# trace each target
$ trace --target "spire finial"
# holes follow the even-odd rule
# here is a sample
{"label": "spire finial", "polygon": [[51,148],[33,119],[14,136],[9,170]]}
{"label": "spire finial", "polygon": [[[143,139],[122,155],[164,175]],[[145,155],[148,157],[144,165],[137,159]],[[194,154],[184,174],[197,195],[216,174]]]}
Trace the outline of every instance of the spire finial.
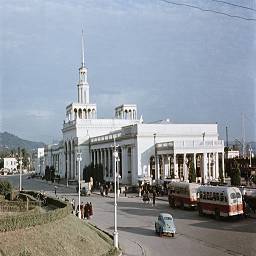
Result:
{"label": "spire finial", "polygon": [[82,67],[86,66],[85,65],[84,56],[84,41],[83,32],[83,28],[82,30]]}

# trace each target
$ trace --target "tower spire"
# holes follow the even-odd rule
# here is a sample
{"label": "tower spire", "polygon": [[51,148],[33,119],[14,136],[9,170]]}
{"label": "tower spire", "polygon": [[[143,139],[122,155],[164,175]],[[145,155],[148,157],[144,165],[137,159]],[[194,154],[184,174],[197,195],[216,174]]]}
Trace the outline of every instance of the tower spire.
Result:
{"label": "tower spire", "polygon": [[81,38],[82,42],[82,67],[86,66],[85,65],[84,56],[84,42],[83,29],[82,31],[82,40]]}

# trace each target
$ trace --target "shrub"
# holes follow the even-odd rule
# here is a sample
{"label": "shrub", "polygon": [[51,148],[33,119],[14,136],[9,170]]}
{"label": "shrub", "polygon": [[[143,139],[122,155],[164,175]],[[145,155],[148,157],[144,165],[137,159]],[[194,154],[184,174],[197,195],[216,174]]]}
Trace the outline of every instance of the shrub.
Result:
{"label": "shrub", "polygon": [[12,186],[10,182],[5,180],[1,181],[0,182],[0,194],[6,196],[7,194],[12,192]]}
{"label": "shrub", "polygon": [[[48,197],[47,202],[54,205],[59,208],[54,210],[43,213],[39,212],[37,207],[33,210],[32,211],[24,212],[20,214],[12,216],[4,216],[6,217],[0,219],[0,231],[9,231],[22,228],[26,228],[32,226],[44,224],[60,219],[65,217],[69,214],[71,213],[71,206],[69,203],[58,200],[57,199]],[[38,193],[31,191],[29,191],[25,193],[27,193],[36,197]]]}

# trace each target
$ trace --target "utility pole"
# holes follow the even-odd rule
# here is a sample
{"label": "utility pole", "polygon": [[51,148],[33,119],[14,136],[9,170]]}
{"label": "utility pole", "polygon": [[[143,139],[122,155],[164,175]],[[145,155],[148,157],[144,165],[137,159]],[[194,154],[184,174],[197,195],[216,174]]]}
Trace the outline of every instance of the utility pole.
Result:
{"label": "utility pole", "polygon": [[228,137],[228,127],[226,125],[226,144],[227,150],[229,146]]}
{"label": "utility pole", "polygon": [[118,153],[115,138],[114,136],[114,149],[113,153],[114,159],[114,231],[113,235],[114,239],[114,247],[117,248],[118,248],[118,239],[117,222],[117,183],[117,169]]}
{"label": "utility pole", "polygon": [[245,158],[245,126],[244,113],[242,113],[242,157]]}
{"label": "utility pole", "polygon": [[81,197],[80,199],[81,191],[80,193],[81,188],[80,175],[80,163],[82,160],[82,153],[78,151],[77,153],[78,169],[78,207],[79,205],[78,212],[78,216],[80,220],[81,218],[81,207],[80,209],[81,201]]}
{"label": "utility pole", "polygon": [[19,160],[20,170],[20,184],[19,189],[21,192],[22,188],[22,159],[21,155]]}

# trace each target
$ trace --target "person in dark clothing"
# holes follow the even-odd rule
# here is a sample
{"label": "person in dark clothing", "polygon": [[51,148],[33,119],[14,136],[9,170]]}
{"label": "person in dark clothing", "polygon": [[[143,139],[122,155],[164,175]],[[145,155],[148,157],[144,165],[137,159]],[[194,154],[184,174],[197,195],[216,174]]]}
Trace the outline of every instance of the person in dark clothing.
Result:
{"label": "person in dark clothing", "polygon": [[90,201],[89,206],[89,216],[92,216],[93,215],[93,211],[92,204]]}
{"label": "person in dark clothing", "polygon": [[152,198],[153,206],[155,206],[156,195],[156,191],[154,190],[153,189]]}
{"label": "person in dark clothing", "polygon": [[126,198],[127,195],[127,186],[125,186],[124,194]]}

